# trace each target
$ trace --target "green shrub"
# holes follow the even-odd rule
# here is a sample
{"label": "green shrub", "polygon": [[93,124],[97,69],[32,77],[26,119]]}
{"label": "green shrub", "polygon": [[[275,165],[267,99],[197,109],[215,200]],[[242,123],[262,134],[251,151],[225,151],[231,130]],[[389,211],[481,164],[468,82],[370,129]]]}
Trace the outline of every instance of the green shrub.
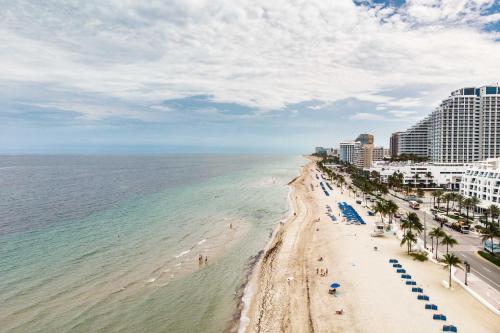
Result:
{"label": "green shrub", "polygon": [[420,252],[413,252],[409,254],[416,260],[423,262],[428,260],[427,253],[419,251]]}
{"label": "green shrub", "polygon": [[485,251],[478,251],[478,254],[482,257],[500,267],[500,258],[498,257],[497,256]]}

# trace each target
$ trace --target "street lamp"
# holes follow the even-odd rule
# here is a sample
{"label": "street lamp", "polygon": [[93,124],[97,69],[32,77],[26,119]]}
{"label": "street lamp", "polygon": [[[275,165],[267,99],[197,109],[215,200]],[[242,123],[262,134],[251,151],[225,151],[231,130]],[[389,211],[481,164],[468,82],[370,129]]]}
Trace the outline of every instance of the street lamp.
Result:
{"label": "street lamp", "polygon": [[467,274],[470,273],[470,264],[466,261],[464,262],[465,268],[465,285],[468,285],[467,280]]}

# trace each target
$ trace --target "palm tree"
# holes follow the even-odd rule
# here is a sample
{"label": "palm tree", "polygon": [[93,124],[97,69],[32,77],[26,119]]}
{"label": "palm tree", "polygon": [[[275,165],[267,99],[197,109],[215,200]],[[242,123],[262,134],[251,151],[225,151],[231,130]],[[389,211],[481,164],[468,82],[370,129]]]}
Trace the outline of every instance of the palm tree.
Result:
{"label": "palm tree", "polygon": [[443,191],[438,189],[432,192],[433,200],[433,205],[434,209],[436,207],[435,202],[436,204],[436,198],[437,200],[438,206],[439,208],[440,200],[444,192]]}
{"label": "palm tree", "polygon": [[389,216],[389,223],[392,223],[392,220],[395,213],[399,210],[399,206],[393,201],[392,200],[388,200],[385,205],[386,207],[386,212]]}
{"label": "palm tree", "polygon": [[463,204],[466,210],[467,223],[469,223],[469,211],[472,207],[473,206],[473,202],[472,198],[466,198],[463,200]]}
{"label": "palm tree", "polygon": [[404,245],[406,242],[407,246],[407,253],[410,254],[412,244],[416,242],[417,241],[416,236],[410,231],[412,230],[408,230],[403,236],[400,246]]}
{"label": "palm tree", "polygon": [[417,172],[414,176],[415,182],[415,190],[417,187],[417,182],[420,178],[419,174]]}
{"label": "palm tree", "polygon": [[455,196],[454,200],[457,202],[459,210],[459,214],[462,214],[462,209],[465,198],[464,196],[459,193],[456,193]]}
{"label": "palm tree", "polygon": [[386,205],[381,201],[377,201],[374,208],[374,212],[376,213],[380,213],[382,224],[383,222],[383,217],[386,213]]}
{"label": "palm tree", "polygon": [[461,261],[455,254],[451,253],[452,254],[447,254],[443,256],[442,262],[445,264],[444,269],[448,269],[449,271],[449,286],[451,289],[451,273],[452,267],[457,267],[460,263],[461,265]]}
{"label": "palm tree", "polygon": [[475,196],[471,197],[472,202],[473,214],[473,219],[475,219],[475,212],[477,207],[480,203],[481,202],[479,198]]}
{"label": "palm tree", "polygon": [[480,233],[481,231],[481,239],[483,243],[489,240],[493,247],[493,242],[494,238],[499,238],[500,236],[500,231],[498,227],[493,223],[486,222],[485,227],[482,227]]}
{"label": "palm tree", "polygon": [[445,200],[446,204],[446,215],[450,214],[449,213],[449,205],[450,201],[452,201],[454,197],[454,194],[450,192],[448,192],[443,195],[443,199]]}
{"label": "palm tree", "polygon": [[498,219],[500,215],[500,210],[497,205],[491,204],[488,208],[488,210],[492,220],[491,222],[493,223],[495,217],[497,217],[497,225],[498,223],[500,227],[500,225]]}
{"label": "palm tree", "polygon": [[401,228],[405,233],[409,232],[413,234],[413,232],[416,232],[414,236],[420,234],[423,230],[424,228],[417,214],[413,212],[409,212],[408,214],[407,212],[407,218],[403,221],[401,223]]}
{"label": "palm tree", "polygon": [[432,172],[427,172],[426,175],[427,179],[430,180],[430,184],[428,185],[432,185],[433,182],[432,181],[433,177]]}
{"label": "palm tree", "polygon": [[457,240],[455,239],[451,236],[445,233],[444,234],[440,243],[442,245],[446,245],[446,254],[450,253],[449,252],[449,247],[453,247],[454,245],[458,244]]}
{"label": "palm tree", "polygon": [[436,239],[436,246],[435,248],[436,252],[435,257],[437,261],[438,255],[438,251],[439,239],[443,237],[445,234],[443,230],[442,232],[442,229],[438,227],[434,227],[429,234],[433,239]]}

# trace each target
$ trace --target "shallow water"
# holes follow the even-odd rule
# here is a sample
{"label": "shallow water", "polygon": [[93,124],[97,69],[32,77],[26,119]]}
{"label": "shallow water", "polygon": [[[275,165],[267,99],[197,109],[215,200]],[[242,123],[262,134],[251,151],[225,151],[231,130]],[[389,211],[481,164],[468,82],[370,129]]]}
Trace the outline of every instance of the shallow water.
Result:
{"label": "shallow water", "polygon": [[[296,175],[305,159],[295,156],[258,156],[172,155],[168,156],[44,156],[0,156],[0,305],[0,327],[7,332],[219,332],[228,327],[238,302],[236,292],[244,280],[243,275],[250,258],[266,245],[271,228],[288,213],[287,182]],[[208,261],[197,262],[199,253],[208,257]]]}

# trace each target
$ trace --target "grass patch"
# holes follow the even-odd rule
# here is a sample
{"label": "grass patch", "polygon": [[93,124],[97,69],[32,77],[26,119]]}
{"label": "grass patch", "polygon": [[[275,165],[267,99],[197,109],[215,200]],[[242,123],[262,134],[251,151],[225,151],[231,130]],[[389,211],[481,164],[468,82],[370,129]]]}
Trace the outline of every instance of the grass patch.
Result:
{"label": "grass patch", "polygon": [[413,252],[409,255],[413,257],[413,260],[417,260],[423,262],[428,260],[427,253],[423,252]]}
{"label": "grass patch", "polygon": [[500,258],[488,252],[484,251],[478,251],[478,254],[482,257],[500,267]]}

